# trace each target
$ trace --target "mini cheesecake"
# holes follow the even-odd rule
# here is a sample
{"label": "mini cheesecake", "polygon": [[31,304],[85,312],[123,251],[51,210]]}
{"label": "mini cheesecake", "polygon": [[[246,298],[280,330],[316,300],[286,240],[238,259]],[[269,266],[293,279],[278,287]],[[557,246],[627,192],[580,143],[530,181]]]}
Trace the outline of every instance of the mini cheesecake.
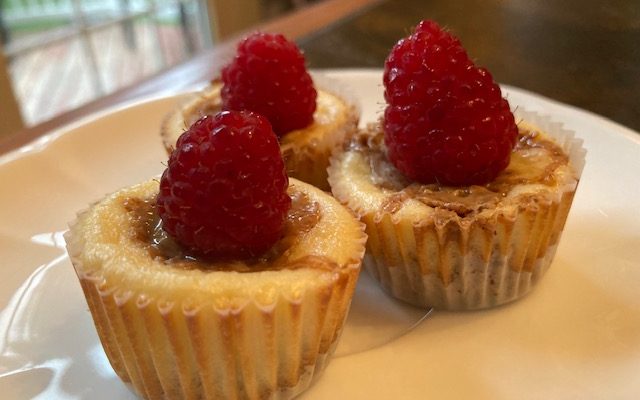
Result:
{"label": "mini cheesecake", "polygon": [[550,266],[580,178],[585,152],[579,140],[574,140],[572,134],[545,118],[520,110],[518,117],[535,124],[520,122],[519,136],[508,167],[494,180],[484,185],[456,187],[411,182],[400,173],[387,158],[383,134],[379,125],[372,125],[355,135],[331,161],[329,180],[335,197],[354,211],[367,226],[368,240],[364,266],[392,296],[418,306],[457,310],[486,308],[515,300],[527,294]]}
{"label": "mini cheesecake", "polygon": [[366,238],[362,224],[345,208],[329,195],[309,185],[291,178],[288,192],[292,199],[283,237],[262,257],[246,260],[206,260],[187,253],[164,232],[154,206],[159,184],[154,180],[118,191],[81,213],[66,235],[68,252],[80,281],[104,349],[113,368],[123,381],[131,383],[138,394],[147,399],[288,399],[303,391],[320,372],[337,344],[351,301],[358,276]]}
{"label": "mini cheesecake", "polygon": [[[288,175],[313,185],[324,190],[330,190],[327,180],[327,169],[332,152],[345,141],[356,130],[359,119],[359,109],[348,96],[338,90],[323,88],[317,88],[317,105],[312,124],[304,128],[289,132],[280,138],[281,149]],[[174,147],[179,136],[195,121],[205,115],[213,115],[220,111],[222,106],[221,91],[222,81],[214,81],[211,85],[202,91],[189,97],[182,105],[171,112],[165,119],[161,128],[161,134],[164,145],[169,154]]]}

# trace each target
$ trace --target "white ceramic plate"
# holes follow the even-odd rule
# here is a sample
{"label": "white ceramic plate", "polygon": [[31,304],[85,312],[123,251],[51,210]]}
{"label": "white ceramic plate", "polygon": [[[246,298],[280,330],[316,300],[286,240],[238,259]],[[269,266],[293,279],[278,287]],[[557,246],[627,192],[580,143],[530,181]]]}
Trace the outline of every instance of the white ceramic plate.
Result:
{"label": "white ceramic plate", "polygon": [[[377,399],[470,398],[480,399],[601,398],[636,398],[640,391],[640,243],[640,134],[597,116],[514,88],[504,87],[512,106],[521,106],[561,121],[583,139],[588,152],[586,166],[558,252],[549,272],[533,293],[517,303],[486,311],[461,313],[435,312],[425,320],[426,312],[388,299],[364,273],[337,354],[321,378],[301,398]],[[161,173],[165,157],[158,135],[159,120],[178,101],[175,96],[136,102],[100,113],[53,133],[24,148],[0,157],[0,255],[0,391],[2,399],[112,399],[135,398],[112,372],[101,349],[84,298],[65,254],[61,233],[76,212],[107,193]],[[345,81],[362,101],[363,121],[373,121],[383,108],[380,70],[327,71],[328,76]]]}

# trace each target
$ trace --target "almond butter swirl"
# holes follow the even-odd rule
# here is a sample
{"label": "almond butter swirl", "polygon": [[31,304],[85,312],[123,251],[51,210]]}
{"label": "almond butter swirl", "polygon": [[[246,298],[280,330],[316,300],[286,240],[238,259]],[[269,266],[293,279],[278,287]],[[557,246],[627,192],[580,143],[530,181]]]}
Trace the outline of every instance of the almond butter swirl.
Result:
{"label": "almond butter swirl", "polygon": [[134,234],[136,240],[148,250],[150,257],[163,260],[174,268],[245,272],[252,272],[268,270],[289,269],[304,267],[332,269],[332,263],[324,257],[314,256],[308,256],[301,260],[291,260],[287,257],[288,249],[294,246],[301,236],[312,230],[323,216],[318,203],[310,200],[304,192],[289,189],[292,200],[292,205],[287,216],[287,220],[283,237],[265,254],[258,258],[247,260],[206,260],[188,253],[162,229],[162,222],[154,210],[155,198],[144,199],[135,197],[130,197],[123,200],[122,205],[130,216],[132,225],[136,227]]}
{"label": "almond butter swirl", "polygon": [[372,173],[372,180],[375,185],[390,194],[382,206],[382,211],[393,214],[398,211],[406,200],[415,199],[434,209],[450,211],[463,218],[489,208],[494,208],[519,185],[541,185],[551,187],[557,185],[555,173],[559,167],[569,164],[568,157],[557,144],[536,130],[520,126],[518,141],[512,153],[509,166],[493,181],[487,184],[458,187],[445,186],[437,184],[421,184],[412,182],[402,175],[387,159],[382,130],[376,125],[370,125],[368,129],[358,134],[349,144],[349,150],[360,152],[368,159]]}

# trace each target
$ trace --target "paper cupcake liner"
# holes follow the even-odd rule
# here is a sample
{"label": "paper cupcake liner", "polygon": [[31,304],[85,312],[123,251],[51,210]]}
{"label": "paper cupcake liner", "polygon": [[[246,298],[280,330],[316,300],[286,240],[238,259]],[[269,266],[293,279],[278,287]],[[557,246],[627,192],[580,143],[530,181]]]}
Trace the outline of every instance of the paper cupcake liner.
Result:
{"label": "paper cupcake liner", "polygon": [[[321,140],[313,139],[309,141],[303,137],[288,141],[286,134],[281,140],[281,149],[288,175],[301,180],[326,191],[331,190],[327,180],[327,169],[331,155],[335,149],[348,139],[357,128],[361,111],[359,102],[350,89],[340,82],[315,72],[312,76],[316,88],[342,99],[347,106],[346,115],[342,124],[324,134]],[[220,109],[221,105],[220,90],[222,84],[218,81],[214,81],[211,86],[200,92],[192,95],[185,100],[164,119],[161,128],[161,134],[164,146],[168,153],[172,151],[180,134],[188,129],[184,120],[182,110],[187,109],[197,110],[205,104],[209,104],[211,109]]]}
{"label": "paper cupcake liner", "polygon": [[360,116],[360,107],[358,102],[341,83],[319,74],[313,74],[314,82],[319,89],[332,94],[344,101],[347,106],[345,120],[334,129],[325,132],[321,141],[313,139],[309,141],[303,140],[288,140],[288,134],[282,138],[281,147],[284,160],[289,175],[329,192],[330,187],[327,181],[327,171],[332,153],[349,139],[357,129]]}
{"label": "paper cupcake liner", "polygon": [[[290,399],[306,389],[325,367],[337,344],[351,304],[365,248],[364,226],[353,221],[353,253],[340,265],[327,261],[327,265],[318,266],[318,260],[312,257],[304,257],[290,261],[292,270],[273,271],[284,276],[270,280],[295,279],[288,275],[300,270],[324,271],[317,280],[310,281],[309,275],[300,287],[279,291],[268,284],[262,289],[240,294],[227,291],[216,294],[201,291],[195,283],[193,294],[185,291],[183,283],[177,284],[177,275],[167,287],[149,289],[148,279],[155,279],[153,267],[144,271],[140,267],[137,253],[124,253],[117,265],[111,256],[93,254],[97,251],[110,252],[102,245],[92,246],[87,254],[87,236],[79,233],[94,226],[96,218],[114,218],[108,203],[105,215],[97,213],[88,218],[89,211],[81,212],[65,237],[69,256],[80,282],[100,340],[108,359],[118,376],[145,399]],[[110,224],[103,229],[120,247],[129,245],[113,233]],[[139,191],[146,194],[155,187],[145,184]],[[163,268],[164,279],[172,270]],[[124,273],[132,283],[121,280]],[[264,292],[277,290],[273,296]],[[118,271],[116,276],[107,271]],[[131,228],[123,225],[122,230]]]}
{"label": "paper cupcake liner", "polygon": [[547,205],[520,211],[514,215],[496,219],[490,223],[484,222],[465,225],[450,223],[444,226],[438,226],[432,223],[417,225],[410,221],[395,220],[387,215],[380,219],[365,217],[369,240],[363,265],[392,296],[415,305],[441,309],[458,310],[486,308],[515,300],[527,294],[548,268],[553,257],[573,196],[569,191],[560,202],[551,202]]}
{"label": "paper cupcake liner", "polygon": [[302,294],[298,299],[288,299],[281,296],[272,304],[262,304],[250,299],[241,307],[232,309],[218,309],[212,304],[194,304],[187,301],[173,301],[166,299],[153,299],[142,293],[134,293],[122,287],[112,287],[100,277],[85,276],[77,258],[72,257],[101,342],[111,365],[122,380],[130,383],[139,395],[148,399],[290,399],[306,389],[314,378],[323,370],[336,346],[350,305],[358,275],[359,263],[341,273],[336,273],[330,285]]}
{"label": "paper cupcake liner", "polygon": [[585,154],[581,141],[574,138],[573,133],[545,117],[519,109],[516,115],[554,138],[568,156],[577,177],[553,194],[536,196],[536,200],[494,214],[491,219],[451,220],[442,224],[429,217],[419,221],[404,219],[383,210],[366,210],[366,203],[353,198],[338,168],[330,167],[330,179],[334,195],[358,214],[367,227],[368,238],[366,255],[363,264],[372,276],[379,281],[383,289],[394,297],[418,306],[454,310],[480,309],[507,303],[526,295],[546,272],[554,256],[584,164]]}

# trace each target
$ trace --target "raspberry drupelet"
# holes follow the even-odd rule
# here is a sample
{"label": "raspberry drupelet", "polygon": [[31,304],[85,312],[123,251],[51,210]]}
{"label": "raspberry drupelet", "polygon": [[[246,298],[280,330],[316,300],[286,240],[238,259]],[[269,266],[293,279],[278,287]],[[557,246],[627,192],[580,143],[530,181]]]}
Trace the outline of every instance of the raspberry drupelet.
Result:
{"label": "raspberry drupelet", "polygon": [[287,212],[292,204],[287,192],[288,180],[277,139],[268,121],[260,115],[249,111],[226,111],[213,116],[206,116],[197,121],[179,139],[161,179],[160,190],[157,200],[157,211],[163,222],[163,229],[184,246],[197,255],[225,258],[242,258],[258,256],[265,252],[281,237]]}
{"label": "raspberry drupelet", "polygon": [[224,84],[221,94],[223,110],[250,110],[264,115],[270,122],[275,133],[280,136],[290,131],[303,128],[312,123],[316,104],[317,93],[312,80],[305,66],[305,59],[296,45],[286,39],[283,35],[257,32],[243,39],[238,46],[236,55],[232,62],[222,70],[222,80]]}
{"label": "raspberry drupelet", "polygon": [[491,181],[509,164],[510,154],[516,141],[518,130],[508,103],[502,96],[500,89],[486,69],[477,67],[469,58],[459,40],[432,21],[422,21],[412,34],[395,45],[385,63],[384,75],[385,97],[387,105],[384,116],[384,130],[389,159],[408,178],[423,183],[439,183],[445,185],[459,185],[482,184]]}

